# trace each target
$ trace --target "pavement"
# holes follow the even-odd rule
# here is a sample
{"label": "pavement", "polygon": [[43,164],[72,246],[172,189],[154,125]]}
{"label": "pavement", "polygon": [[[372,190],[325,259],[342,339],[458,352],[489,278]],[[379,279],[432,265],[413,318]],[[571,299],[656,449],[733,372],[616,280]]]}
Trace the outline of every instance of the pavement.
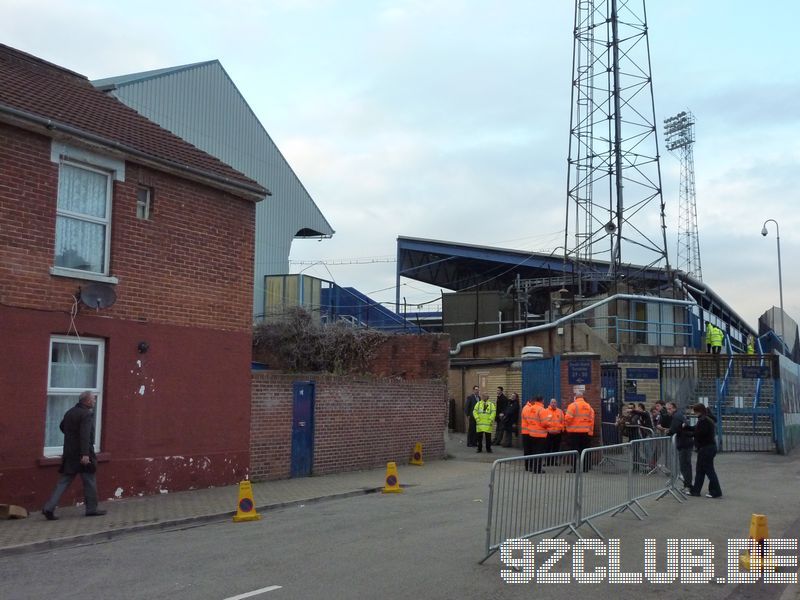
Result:
{"label": "pavement", "polygon": [[[56,512],[58,520],[49,522],[39,513],[31,513],[27,519],[0,520],[0,556],[32,552],[109,540],[124,534],[148,530],[177,528],[230,519],[236,511],[239,485],[227,486],[124,499],[111,499],[100,503],[100,508],[108,511],[105,516],[86,518],[82,506],[59,507]],[[384,485],[385,467],[375,469],[320,476],[252,483],[256,509],[260,514],[286,507],[379,492]],[[446,444],[448,459],[427,461],[424,467],[398,464],[399,480],[402,487],[433,485],[446,474],[452,475],[454,461],[465,460],[491,463],[495,458],[520,454],[518,450],[501,448],[490,454],[475,455],[475,449],[466,447],[463,434],[447,434]]]}

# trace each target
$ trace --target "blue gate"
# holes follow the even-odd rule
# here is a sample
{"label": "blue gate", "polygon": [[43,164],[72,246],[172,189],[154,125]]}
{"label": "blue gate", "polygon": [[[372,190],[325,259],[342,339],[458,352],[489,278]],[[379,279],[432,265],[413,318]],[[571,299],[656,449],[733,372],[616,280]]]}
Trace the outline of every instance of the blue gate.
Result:
{"label": "blue gate", "polygon": [[601,421],[602,443],[606,445],[616,444],[621,442],[618,429],[616,425],[616,421],[619,411],[621,401],[620,394],[620,367],[615,364],[605,364],[601,366]]}
{"label": "blue gate", "polygon": [[522,385],[521,406],[524,406],[529,399],[536,396],[541,396],[546,407],[550,398],[555,398],[561,405],[560,380],[560,355],[547,359],[528,359],[522,361]]}
{"label": "blue gate", "polygon": [[293,408],[292,431],[291,468],[291,477],[302,477],[311,475],[313,463],[314,409],[314,399],[315,383],[310,381],[293,382]]}

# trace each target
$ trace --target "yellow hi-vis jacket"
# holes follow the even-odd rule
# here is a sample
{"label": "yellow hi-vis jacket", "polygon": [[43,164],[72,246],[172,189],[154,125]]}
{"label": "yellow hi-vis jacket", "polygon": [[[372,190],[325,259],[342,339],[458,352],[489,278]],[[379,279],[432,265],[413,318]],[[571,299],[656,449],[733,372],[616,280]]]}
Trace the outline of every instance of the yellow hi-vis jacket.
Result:
{"label": "yellow hi-vis jacket", "polygon": [[473,411],[473,416],[476,422],[476,433],[491,433],[496,413],[496,407],[493,402],[486,400],[481,400],[477,402]]}

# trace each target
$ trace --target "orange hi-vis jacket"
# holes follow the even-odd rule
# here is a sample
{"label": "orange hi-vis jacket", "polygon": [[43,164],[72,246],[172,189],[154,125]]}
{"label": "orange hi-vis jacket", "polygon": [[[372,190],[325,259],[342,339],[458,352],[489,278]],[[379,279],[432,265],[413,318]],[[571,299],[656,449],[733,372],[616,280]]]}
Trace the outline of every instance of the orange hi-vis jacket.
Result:
{"label": "orange hi-vis jacket", "polygon": [[521,426],[521,434],[536,438],[545,438],[547,435],[547,431],[541,418],[541,413],[545,410],[541,402],[526,403],[522,411]]}
{"label": "orange hi-vis jacket", "polygon": [[539,414],[544,424],[545,428],[549,434],[561,434],[564,429],[564,412],[560,409],[556,407],[552,408],[548,406]]}
{"label": "orange hi-vis jacket", "polygon": [[592,437],[594,429],[594,419],[595,417],[593,408],[581,397],[577,397],[573,403],[567,408],[565,415],[566,431],[569,433],[585,433]]}

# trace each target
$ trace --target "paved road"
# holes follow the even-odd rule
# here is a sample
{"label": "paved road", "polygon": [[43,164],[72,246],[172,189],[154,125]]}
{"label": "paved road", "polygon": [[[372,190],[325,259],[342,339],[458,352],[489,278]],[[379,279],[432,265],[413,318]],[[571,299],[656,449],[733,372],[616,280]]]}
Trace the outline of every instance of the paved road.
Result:
{"label": "paved road", "polygon": [[[257,590],[265,590],[252,598],[271,600],[327,598],[450,598],[469,599],[553,597],[574,599],[612,593],[617,598],[797,598],[797,589],[779,585],[618,585],[546,584],[508,585],[501,580],[499,556],[477,565],[483,554],[487,465],[462,452],[436,483],[410,487],[401,495],[374,494],[271,511],[259,522],[236,524],[227,522],[159,532],[145,532],[85,546],[0,558],[0,598],[7,600],[39,598],[82,599],[89,597],[119,599],[161,598],[223,600]],[[598,522],[605,534],[622,539],[622,570],[641,571],[643,539],[650,536],[663,545],[668,537],[707,538],[723,549],[727,538],[746,536],[751,512],[768,513],[772,537],[800,537],[800,505],[797,501],[800,479],[800,456],[788,458],[768,455],[724,455],[717,460],[726,496],[723,500],[695,499],[680,505],[673,500],[644,501],[651,517],[640,522],[627,512]],[[724,570],[724,557],[717,559],[718,567]]]}

